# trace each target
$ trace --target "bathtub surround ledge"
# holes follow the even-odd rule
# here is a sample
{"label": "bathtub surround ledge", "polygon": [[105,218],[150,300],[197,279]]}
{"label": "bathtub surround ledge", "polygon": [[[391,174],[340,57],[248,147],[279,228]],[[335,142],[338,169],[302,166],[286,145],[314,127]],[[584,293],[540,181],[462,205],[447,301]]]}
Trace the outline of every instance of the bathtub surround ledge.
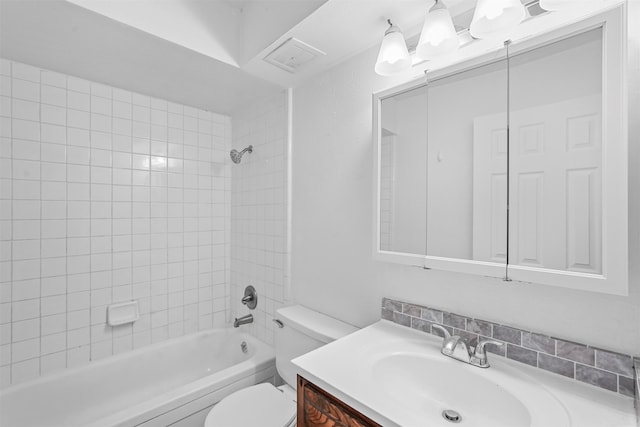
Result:
{"label": "bathtub surround ledge", "polygon": [[504,325],[432,308],[387,298],[382,298],[381,317],[398,324],[436,335],[441,335],[432,328],[433,324],[443,325],[450,333],[466,337],[474,347],[479,339],[491,338],[505,343],[503,347],[488,346],[487,351],[527,365],[541,369],[627,396],[635,398],[636,411],[640,421],[640,380],[637,375],[640,364],[640,358],[622,354],[559,338],[549,336],[532,331],[526,331],[508,325]]}

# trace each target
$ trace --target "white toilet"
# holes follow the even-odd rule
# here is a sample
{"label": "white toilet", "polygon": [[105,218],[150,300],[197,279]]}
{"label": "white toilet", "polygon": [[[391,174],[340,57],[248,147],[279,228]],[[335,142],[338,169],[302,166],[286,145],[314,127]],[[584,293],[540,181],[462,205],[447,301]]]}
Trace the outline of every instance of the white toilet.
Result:
{"label": "white toilet", "polygon": [[221,400],[209,413],[205,421],[205,427],[284,427],[295,426],[296,414],[296,368],[291,362],[294,358],[357,330],[357,328],[301,306],[297,305],[277,310],[274,321],[279,324],[275,329],[275,350],[277,371],[286,383],[278,388],[268,383],[258,384],[238,391]]}

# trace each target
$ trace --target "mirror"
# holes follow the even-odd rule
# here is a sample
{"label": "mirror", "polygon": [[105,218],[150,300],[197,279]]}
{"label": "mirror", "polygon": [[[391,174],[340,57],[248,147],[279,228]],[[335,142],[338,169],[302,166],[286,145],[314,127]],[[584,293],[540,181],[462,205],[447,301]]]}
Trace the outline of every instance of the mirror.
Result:
{"label": "mirror", "polygon": [[502,49],[430,72],[428,84],[424,78],[373,95],[375,192],[374,255],[376,259],[424,267],[621,295],[628,293],[628,174],[626,118],[624,7],[616,7],[547,33],[521,40]]}

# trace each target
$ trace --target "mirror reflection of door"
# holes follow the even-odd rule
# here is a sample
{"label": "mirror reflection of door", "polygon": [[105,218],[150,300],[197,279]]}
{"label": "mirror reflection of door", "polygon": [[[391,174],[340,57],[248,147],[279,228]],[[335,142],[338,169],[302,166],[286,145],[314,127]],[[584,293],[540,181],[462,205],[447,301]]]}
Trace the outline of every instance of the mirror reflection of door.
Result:
{"label": "mirror reflection of door", "polygon": [[[509,264],[599,274],[602,270],[602,132],[601,128],[602,90],[602,34],[600,28],[518,55],[510,60],[509,223]],[[486,223],[488,215],[492,224],[501,221],[504,213],[494,207],[501,204],[499,188],[506,188],[504,167],[496,159],[505,154],[503,117],[496,115],[477,116],[474,125],[474,178],[477,193],[474,199],[474,223]],[[495,228],[474,227],[474,257],[492,260],[504,255],[504,247],[492,243],[504,239]]]}
{"label": "mirror reflection of door", "polygon": [[473,152],[474,156],[473,175],[473,259],[481,261],[506,262],[507,245],[507,116],[505,112],[493,115],[477,117],[474,122]]}

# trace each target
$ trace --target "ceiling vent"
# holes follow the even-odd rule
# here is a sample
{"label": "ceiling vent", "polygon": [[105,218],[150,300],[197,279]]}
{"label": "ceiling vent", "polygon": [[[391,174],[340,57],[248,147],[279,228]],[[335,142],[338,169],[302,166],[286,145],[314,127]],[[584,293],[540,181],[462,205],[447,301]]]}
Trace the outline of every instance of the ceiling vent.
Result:
{"label": "ceiling vent", "polygon": [[295,38],[289,38],[270,53],[264,57],[264,60],[290,73],[296,73],[305,64],[320,56],[326,55],[325,53]]}

